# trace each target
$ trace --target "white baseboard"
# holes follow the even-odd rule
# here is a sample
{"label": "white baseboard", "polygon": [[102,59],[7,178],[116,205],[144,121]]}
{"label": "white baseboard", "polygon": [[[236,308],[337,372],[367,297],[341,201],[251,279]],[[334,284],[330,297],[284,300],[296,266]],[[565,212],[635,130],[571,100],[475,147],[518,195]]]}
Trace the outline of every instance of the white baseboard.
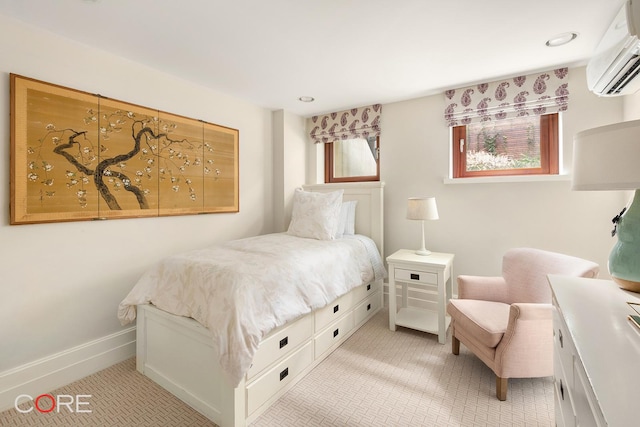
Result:
{"label": "white baseboard", "polygon": [[136,326],[121,331],[41,359],[0,373],[0,411],[14,408],[15,400],[19,395],[26,394],[34,398],[41,394],[49,392],[92,374],[134,356],[136,349]]}

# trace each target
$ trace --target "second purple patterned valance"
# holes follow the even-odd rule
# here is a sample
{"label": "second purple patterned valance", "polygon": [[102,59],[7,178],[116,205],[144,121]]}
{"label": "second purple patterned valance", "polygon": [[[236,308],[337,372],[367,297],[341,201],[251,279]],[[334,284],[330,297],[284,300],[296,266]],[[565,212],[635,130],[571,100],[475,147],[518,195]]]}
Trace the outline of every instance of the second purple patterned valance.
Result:
{"label": "second purple patterned valance", "polygon": [[338,140],[361,138],[367,138],[373,136],[379,136],[380,132],[380,127],[381,113],[382,107],[380,103],[374,105],[352,109],[320,116],[314,116],[311,118],[312,128],[310,135],[314,143],[326,143]]}
{"label": "second purple patterned valance", "polygon": [[459,89],[445,91],[445,101],[446,105],[444,115],[449,126],[465,125],[474,122],[493,121],[523,116],[549,114],[567,110],[569,97],[568,82],[568,68],[561,68],[549,72],[545,72],[477,85]]}

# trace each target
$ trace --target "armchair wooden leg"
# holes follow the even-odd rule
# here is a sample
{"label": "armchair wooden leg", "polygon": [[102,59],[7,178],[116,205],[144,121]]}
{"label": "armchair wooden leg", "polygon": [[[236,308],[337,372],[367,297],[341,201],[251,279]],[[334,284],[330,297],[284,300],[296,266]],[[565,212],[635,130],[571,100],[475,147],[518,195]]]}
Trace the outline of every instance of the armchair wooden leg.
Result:
{"label": "armchair wooden leg", "polygon": [[505,401],[507,396],[507,394],[508,378],[503,378],[496,376],[496,395],[499,401]]}
{"label": "armchair wooden leg", "polygon": [[456,337],[452,335],[452,353],[455,355],[459,355],[460,343],[460,342]]}

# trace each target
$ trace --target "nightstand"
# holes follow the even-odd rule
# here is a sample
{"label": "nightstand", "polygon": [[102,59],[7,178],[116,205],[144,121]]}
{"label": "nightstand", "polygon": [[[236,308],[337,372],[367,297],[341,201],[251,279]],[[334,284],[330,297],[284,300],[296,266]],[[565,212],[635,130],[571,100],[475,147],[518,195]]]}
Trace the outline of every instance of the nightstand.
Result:
{"label": "nightstand", "polygon": [[[431,255],[425,256],[417,255],[414,250],[402,249],[387,257],[387,261],[389,269],[389,326],[392,331],[396,331],[396,325],[402,326],[430,333],[437,334],[439,343],[444,344],[446,340],[446,334],[450,321],[450,317],[446,316],[446,305],[452,295],[453,260],[454,254],[432,252]],[[408,306],[408,288],[416,288],[426,293],[436,296],[436,310],[431,310]],[[396,294],[396,284],[402,285],[400,308],[397,307]]]}

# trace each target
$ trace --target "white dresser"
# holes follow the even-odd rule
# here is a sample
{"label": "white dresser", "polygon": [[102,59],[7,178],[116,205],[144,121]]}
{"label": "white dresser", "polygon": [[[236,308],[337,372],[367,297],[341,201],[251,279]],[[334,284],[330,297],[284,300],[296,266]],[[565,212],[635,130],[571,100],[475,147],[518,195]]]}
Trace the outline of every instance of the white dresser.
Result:
{"label": "white dresser", "polygon": [[554,368],[556,407],[556,425],[561,426],[604,426],[623,427],[640,425],[640,401],[638,397],[640,390],[640,331],[626,318],[630,314],[636,314],[626,302],[640,302],[640,294],[621,290],[613,281],[550,275],[549,280],[553,294],[554,314]]}

